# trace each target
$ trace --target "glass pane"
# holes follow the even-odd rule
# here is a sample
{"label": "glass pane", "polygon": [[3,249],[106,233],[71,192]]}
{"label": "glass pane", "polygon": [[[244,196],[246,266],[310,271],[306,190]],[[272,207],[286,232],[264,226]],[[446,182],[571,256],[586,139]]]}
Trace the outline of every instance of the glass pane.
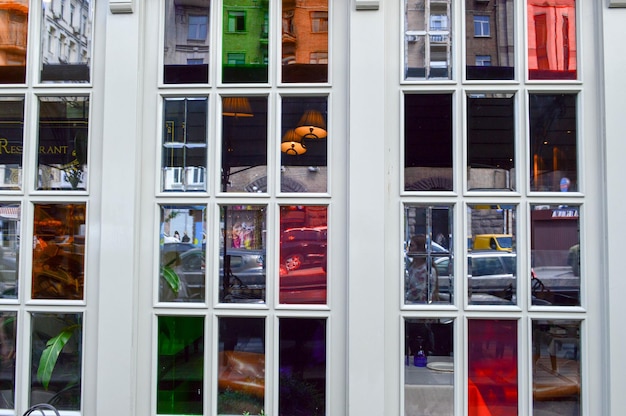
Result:
{"label": "glass pane", "polygon": [[25,82],[26,70],[26,59],[28,28],[29,0],[15,0],[11,1],[3,1],[0,6],[0,84],[20,84]]}
{"label": "glass pane", "polygon": [[531,179],[530,186],[532,191],[565,192],[579,190],[577,179],[577,107],[575,94],[530,94],[529,116],[530,128],[530,150],[532,157],[530,164]]}
{"label": "glass pane", "polygon": [[269,28],[269,1],[253,2],[246,0],[224,0],[223,5],[222,65],[222,83],[268,83]]}
{"label": "glass pane", "polygon": [[405,119],[404,124],[404,190],[409,191],[451,191],[453,187],[453,180],[452,169],[453,165],[452,146],[452,95],[446,94],[406,94],[404,98]]}
{"label": "glass pane", "polygon": [[194,414],[201,415],[203,411],[204,385],[204,317],[176,316],[159,316],[158,321],[157,414]]}
{"label": "glass pane", "polygon": [[217,400],[218,414],[240,415],[244,414],[257,415],[264,409],[265,379],[265,323],[263,318],[219,318],[218,386],[219,390]]}
{"label": "glass pane", "polygon": [[207,127],[208,113],[207,98],[166,98],[164,102],[164,117],[162,159],[163,179],[163,191],[206,191],[207,153]]}
{"label": "glass pane", "polygon": [[41,82],[90,82],[91,50],[93,39],[93,0],[76,0],[70,1],[62,0],[58,1],[42,0],[41,47]]}
{"label": "glass pane", "polygon": [[327,206],[280,206],[280,213],[280,291],[279,302],[285,304],[325,304],[327,300],[327,238],[328,210]]}
{"label": "glass pane", "polygon": [[175,0],[166,0],[165,5],[164,59],[164,84],[181,84],[208,83],[210,38],[210,0],[181,1]]}
{"label": "glass pane", "polygon": [[515,31],[514,16],[515,3],[511,0],[480,1],[470,0],[465,0],[466,38],[466,79],[471,80],[514,80],[514,55],[515,51],[514,42]]}
{"label": "glass pane", "polygon": [[447,79],[452,79],[452,53],[451,0],[445,0],[433,2],[424,0],[413,1],[405,0],[404,64],[404,76],[406,80]]}
{"label": "glass pane", "polygon": [[517,303],[517,269],[516,246],[516,207],[512,205],[473,205],[468,207],[469,229],[468,244],[468,296],[470,304],[485,304],[492,305]]}
{"label": "glass pane", "polygon": [[[0,190],[17,190],[21,188],[22,182],[22,163],[24,132],[24,99],[16,97],[0,97]],[[0,14],[3,6],[0,3]],[[3,70],[0,65],[0,72]]]}
{"label": "glass pane", "polygon": [[327,97],[283,97],[282,101],[281,150],[281,192],[295,192],[299,193],[312,192],[327,192],[328,171],[327,164],[328,159],[327,128]]}
{"label": "glass pane", "polygon": [[266,213],[267,207],[262,205],[224,205],[220,207],[221,213],[221,232],[219,282],[219,296],[220,302],[235,303],[265,303],[266,283],[265,257],[266,253]]}
{"label": "glass pane", "polygon": [[0,204],[0,298],[9,298],[13,299],[17,298],[18,285],[19,255],[20,233],[21,209],[20,205],[16,204]]}
{"label": "glass pane", "polygon": [[86,204],[82,203],[75,204],[34,204],[34,232],[32,278],[32,299],[84,299],[85,233]]}
{"label": "glass pane", "polygon": [[87,182],[87,170],[89,111],[89,97],[39,97],[39,120],[38,167],[37,190],[85,190]]}
{"label": "glass pane", "polygon": [[533,414],[537,415],[548,414],[571,415],[582,415],[581,403],[580,322],[567,320],[532,320],[532,349],[533,369],[532,373],[533,391]]}
{"label": "glass pane", "polygon": [[0,312],[0,405],[0,409],[13,409],[15,406],[15,381],[16,359],[17,312]]}
{"label": "glass pane", "polygon": [[518,415],[518,374],[517,365],[518,359],[517,336],[517,321],[509,320],[489,320],[469,319],[468,324],[468,409],[470,415]]}
{"label": "glass pane", "polygon": [[[82,371],[82,350],[83,346],[82,333],[83,318],[81,313],[66,314],[32,313],[31,330],[31,356],[30,405],[41,403],[50,403],[60,410],[81,410]],[[60,347],[60,353],[56,355],[54,349]]]}
{"label": "glass pane", "polygon": [[454,415],[454,373],[453,350],[453,331],[454,321],[450,319],[406,319],[404,327],[405,342],[404,349],[404,409],[404,415]]}
{"label": "glass pane", "polygon": [[467,125],[468,189],[476,191],[483,190],[515,190],[515,103],[513,94],[488,94],[472,94],[467,97]]}
{"label": "glass pane", "polygon": [[205,289],[206,225],[206,206],[178,206],[161,206],[160,231],[160,239],[159,243],[160,259],[159,301],[200,302],[205,301]]}
{"label": "glass pane", "polygon": [[236,97],[222,97],[222,165],[221,192],[267,192],[267,97],[245,97],[240,96]]}
{"label": "glass pane", "polygon": [[279,322],[279,385],[278,398],[280,415],[287,415],[320,416],[325,415],[326,389],[326,319],[290,318],[281,318]]}
{"label": "glass pane", "polygon": [[532,303],[536,305],[576,306],[580,305],[580,229],[579,206],[566,206],[532,205],[531,210],[531,279]]}
{"label": "glass pane", "polygon": [[329,27],[328,6],[328,0],[319,0],[307,3],[295,2],[291,0],[282,0],[282,81],[286,83],[323,82],[328,82],[328,31]]}
{"label": "glass pane", "polygon": [[404,209],[405,223],[405,245],[404,298],[406,304],[425,303],[453,303],[454,285],[452,240],[453,206],[406,205]]}
{"label": "glass pane", "polygon": [[568,80],[573,80],[577,78],[577,53],[576,30],[576,0],[551,0],[545,1],[527,0],[528,26],[528,49],[529,79]]}

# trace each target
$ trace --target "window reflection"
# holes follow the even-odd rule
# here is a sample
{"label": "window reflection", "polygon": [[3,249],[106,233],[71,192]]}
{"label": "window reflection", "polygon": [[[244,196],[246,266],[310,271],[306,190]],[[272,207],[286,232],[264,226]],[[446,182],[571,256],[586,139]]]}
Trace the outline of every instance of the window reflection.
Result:
{"label": "window reflection", "polygon": [[280,303],[291,304],[325,304],[327,300],[327,238],[328,210],[327,206],[280,206],[280,272]]}
{"label": "window reflection", "polygon": [[71,97],[39,97],[39,137],[37,162],[38,162],[37,190],[85,190],[87,182],[87,161],[89,114],[89,97]]}
{"label": "window reflection", "polygon": [[22,182],[22,164],[24,132],[24,99],[20,97],[0,97],[0,189],[7,190],[16,190],[21,188]]}
{"label": "window reflection", "polygon": [[514,16],[515,2],[511,0],[490,0],[484,1],[466,0],[465,5],[466,33],[466,79],[471,80],[514,80],[514,54],[515,50],[514,43]]}
{"label": "window reflection", "polygon": [[25,82],[26,70],[26,56],[28,28],[29,0],[14,0],[12,1],[5,1],[0,4],[0,39],[3,39],[0,43],[0,84],[19,84]]}
{"label": "window reflection", "polygon": [[217,400],[218,414],[234,414],[239,415],[249,411],[251,415],[259,413],[264,409],[265,379],[265,323],[263,318],[247,318],[221,317],[219,323],[218,386],[219,390]]}
{"label": "window reflection", "polygon": [[221,242],[219,278],[219,296],[220,302],[233,303],[265,303],[266,283],[266,215],[267,207],[263,205],[222,205],[220,209],[221,213]]}
{"label": "window reflection", "polygon": [[281,149],[281,192],[295,192],[299,193],[326,192],[328,185],[328,169],[327,165],[328,157],[327,106],[327,97],[282,97]]}
{"label": "window reflection", "polygon": [[404,111],[404,190],[409,191],[449,191],[453,189],[452,165],[452,95],[446,94],[405,94]]}
{"label": "window reflection", "polygon": [[85,225],[86,203],[76,204],[34,204],[34,231],[32,277],[32,299],[69,299],[76,300],[84,298],[85,234],[86,229]]}
{"label": "window reflection", "polygon": [[579,206],[572,205],[568,206],[532,205],[531,210],[531,287],[534,305],[575,306],[580,305],[580,271],[581,260]]}
{"label": "window reflection", "polygon": [[454,321],[450,319],[406,319],[404,326],[405,343],[404,348],[405,359],[404,374],[404,415],[454,415],[454,373],[453,350],[453,333]]}
{"label": "window reflection", "polygon": [[205,301],[206,247],[206,206],[190,206],[176,205],[174,206],[161,206],[160,231],[159,249],[160,257],[159,301],[200,302]]}
{"label": "window reflection", "polygon": [[183,84],[208,83],[209,62],[210,34],[209,18],[210,14],[210,0],[196,0],[192,1],[166,0],[165,5],[164,66],[164,84]]}
{"label": "window reflection", "polygon": [[406,304],[441,302],[442,303],[453,303],[454,287],[453,258],[452,206],[406,205],[404,209],[405,222],[404,295]]}
{"label": "window reflection", "polygon": [[224,0],[223,11],[222,58],[222,83],[266,83],[268,79],[268,72],[269,38],[268,34],[269,24],[269,1],[251,2],[244,0]]}
{"label": "window reflection", "polygon": [[581,365],[580,322],[565,320],[532,320],[532,352],[533,414],[543,414],[547,412],[564,415],[569,414],[576,415],[581,414]]}
{"label": "window reflection", "polygon": [[17,322],[17,312],[6,312],[4,311],[0,313],[0,361],[2,365],[0,368],[0,373],[2,377],[0,380],[0,391],[2,391],[2,400],[0,402],[0,409],[13,409],[15,406],[15,377]]}
{"label": "window reflection", "polygon": [[18,284],[19,258],[20,230],[21,214],[21,206],[18,204],[0,204],[0,298],[17,298]]}
{"label": "window reflection", "polygon": [[470,94],[467,98],[467,128],[468,190],[488,190],[492,189],[505,190],[515,190],[515,106],[513,94]]}
{"label": "window reflection", "polygon": [[528,49],[529,79],[554,79],[572,80],[577,78],[576,10],[576,0],[527,0],[528,26]]}
{"label": "window reflection", "polygon": [[531,191],[570,192],[579,190],[577,171],[578,156],[577,151],[577,98],[575,94],[530,94],[529,116],[530,130],[530,150],[531,154],[530,167]]}
{"label": "window reflection", "polygon": [[283,0],[282,5],[282,81],[286,83],[307,82],[328,82],[328,0],[307,0],[303,1]]}
{"label": "window reflection", "polygon": [[518,374],[517,321],[509,320],[489,320],[469,319],[468,324],[468,402],[469,414],[499,414],[514,415],[518,414]]}
{"label": "window reflection", "polygon": [[60,1],[42,0],[41,61],[41,82],[90,82],[91,53],[93,25],[92,26],[93,0],[76,0],[72,1],[71,7],[67,7],[64,0]]}
{"label": "window reflection", "polygon": [[404,76],[406,80],[447,79],[452,79],[451,63],[452,59],[452,37],[450,21],[451,17],[451,0],[429,0],[411,1],[405,0],[404,64]]}
{"label": "window reflection", "polygon": [[516,207],[512,205],[473,205],[468,207],[469,227],[470,234],[468,238],[468,295],[470,304],[482,304],[493,305],[517,303],[517,268],[516,245]]}
{"label": "window reflection", "polygon": [[203,415],[204,383],[204,318],[187,316],[158,316],[158,323],[157,404],[157,414],[188,415]]}

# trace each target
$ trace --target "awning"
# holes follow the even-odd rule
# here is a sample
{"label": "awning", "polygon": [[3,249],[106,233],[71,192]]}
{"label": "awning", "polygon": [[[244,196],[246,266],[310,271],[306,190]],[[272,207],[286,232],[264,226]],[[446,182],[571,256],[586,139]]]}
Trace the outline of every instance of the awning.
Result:
{"label": "awning", "polygon": [[0,206],[0,219],[20,220],[20,207],[18,206]]}

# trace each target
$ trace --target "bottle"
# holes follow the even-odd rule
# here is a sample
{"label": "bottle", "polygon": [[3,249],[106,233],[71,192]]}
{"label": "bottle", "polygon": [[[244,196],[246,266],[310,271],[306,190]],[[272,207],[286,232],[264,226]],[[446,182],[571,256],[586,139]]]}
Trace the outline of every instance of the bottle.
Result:
{"label": "bottle", "polygon": [[427,362],[427,358],[422,345],[420,342],[419,347],[419,348],[415,356],[414,357],[414,365],[417,367],[426,367]]}

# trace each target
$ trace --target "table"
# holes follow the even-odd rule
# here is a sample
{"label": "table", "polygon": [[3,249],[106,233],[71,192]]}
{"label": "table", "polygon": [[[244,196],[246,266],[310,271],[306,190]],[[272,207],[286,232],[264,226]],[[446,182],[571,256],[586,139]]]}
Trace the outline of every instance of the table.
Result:
{"label": "table", "polygon": [[[405,366],[405,385],[404,389],[405,397],[405,416],[448,416],[454,414],[454,374],[451,372],[444,372],[432,370],[426,367],[415,367],[411,358],[409,366]],[[435,362],[453,362],[452,357],[439,357],[433,356],[428,358],[428,363]]]}

